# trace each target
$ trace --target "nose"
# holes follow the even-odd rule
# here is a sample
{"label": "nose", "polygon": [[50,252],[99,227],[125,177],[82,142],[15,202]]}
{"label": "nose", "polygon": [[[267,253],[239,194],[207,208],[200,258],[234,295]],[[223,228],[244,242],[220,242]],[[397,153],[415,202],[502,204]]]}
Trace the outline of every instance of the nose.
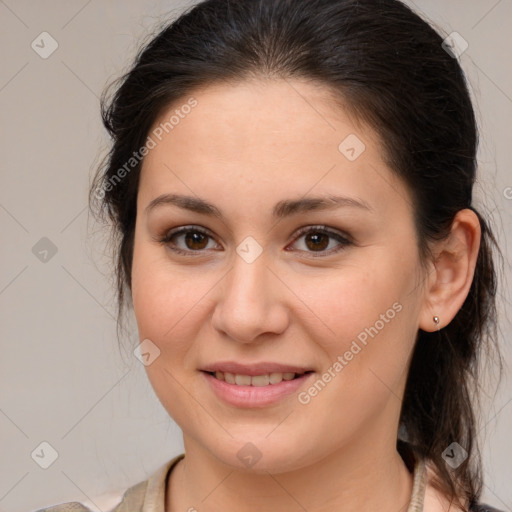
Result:
{"label": "nose", "polygon": [[241,343],[249,343],[266,338],[272,334],[281,334],[288,327],[289,319],[285,296],[287,288],[269,266],[264,252],[254,261],[249,263],[239,256],[235,257],[233,267],[219,284],[217,290],[216,305],[212,320],[214,328],[229,337]]}

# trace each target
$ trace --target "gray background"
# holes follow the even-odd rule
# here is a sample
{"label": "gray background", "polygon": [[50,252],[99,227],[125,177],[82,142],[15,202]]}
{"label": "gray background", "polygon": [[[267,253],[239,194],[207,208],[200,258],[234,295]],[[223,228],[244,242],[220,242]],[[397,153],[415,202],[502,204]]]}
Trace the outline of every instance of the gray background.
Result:
{"label": "gray background", "polygon": [[[142,366],[130,352],[137,340],[135,324],[124,353],[118,349],[115,334],[115,303],[104,233],[87,215],[87,192],[90,176],[108,144],[99,116],[99,95],[106,84],[125,70],[142,40],[166,17],[177,15],[188,2],[99,0],[47,1],[0,0],[0,41],[3,62],[0,68],[1,160],[0,221],[2,229],[0,284],[1,331],[0,384],[0,511],[23,512],[64,501],[79,500],[96,510],[107,510],[117,502],[123,490],[150,475],[159,466],[183,450],[181,432],[156,399]],[[481,128],[480,173],[476,191],[478,204],[484,212],[492,211],[497,232],[506,260],[506,275],[510,283],[512,189],[510,120],[512,116],[512,75],[510,67],[512,48],[512,1],[504,0],[463,1],[416,0],[412,5],[446,34],[457,31],[470,45],[460,58],[471,84]],[[500,391],[495,396],[491,385],[481,381],[489,396],[482,424],[485,484],[483,501],[512,512],[512,387],[510,383],[510,319],[502,317],[500,342],[508,365]],[[59,454],[49,469],[42,469],[30,455],[46,440]],[[59,43],[56,51],[44,60],[30,45],[45,30]],[[36,255],[50,244],[44,237],[50,240],[57,252]],[[510,296],[501,297],[501,309],[509,311]],[[46,38],[45,51],[51,48]]]}

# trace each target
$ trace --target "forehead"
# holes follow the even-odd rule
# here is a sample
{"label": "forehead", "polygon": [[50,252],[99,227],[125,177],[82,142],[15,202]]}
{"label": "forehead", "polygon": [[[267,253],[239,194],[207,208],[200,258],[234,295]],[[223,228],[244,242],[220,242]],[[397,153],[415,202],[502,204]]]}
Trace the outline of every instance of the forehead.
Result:
{"label": "forehead", "polygon": [[[252,152],[258,152],[258,159],[273,158],[287,155],[292,161],[294,156],[286,153],[293,148],[297,156],[314,146],[338,154],[338,144],[344,136],[356,131],[372,131],[368,128],[355,125],[356,120],[349,118],[346,112],[339,107],[335,107],[332,97],[332,92],[316,83],[302,80],[281,79],[269,81],[254,80],[232,84],[219,84],[195,90],[192,94],[177,101],[160,115],[151,130],[160,130],[164,144],[158,144],[163,152],[168,138],[175,151],[194,149],[194,158],[200,159],[205,153],[212,154],[231,160],[238,155],[251,156]],[[186,108],[186,104],[192,96],[198,104],[192,109]],[[172,127],[164,124],[172,118],[174,123]],[[181,110],[190,112],[177,117]],[[376,136],[372,133],[365,133],[364,137]]]}
{"label": "forehead", "polygon": [[[287,79],[288,80],[258,81],[217,85],[197,90],[173,104],[159,116],[150,133],[155,143],[143,163],[139,192],[147,204],[155,195],[178,190],[214,200],[231,200],[238,194],[241,205],[250,199],[252,204],[265,208],[268,199],[274,204],[287,192],[286,197],[302,196],[311,191],[317,193],[344,193],[366,197],[377,206],[399,192],[402,185],[385,165],[379,138],[371,128],[358,122],[333,100],[332,92],[316,83]],[[191,103],[191,97],[196,105],[192,108],[184,108]],[[220,198],[219,192],[229,195]]]}

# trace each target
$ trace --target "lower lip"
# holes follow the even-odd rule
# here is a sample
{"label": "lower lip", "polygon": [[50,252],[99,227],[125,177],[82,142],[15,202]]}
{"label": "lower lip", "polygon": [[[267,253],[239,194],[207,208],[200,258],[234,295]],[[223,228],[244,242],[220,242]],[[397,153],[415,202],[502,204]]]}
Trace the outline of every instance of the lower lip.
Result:
{"label": "lower lip", "polygon": [[208,383],[217,396],[228,403],[237,407],[262,407],[273,404],[286,397],[294,393],[315,373],[313,372],[309,373],[289,381],[284,380],[277,384],[272,384],[265,386],[241,386],[220,380],[206,372],[202,371]]}

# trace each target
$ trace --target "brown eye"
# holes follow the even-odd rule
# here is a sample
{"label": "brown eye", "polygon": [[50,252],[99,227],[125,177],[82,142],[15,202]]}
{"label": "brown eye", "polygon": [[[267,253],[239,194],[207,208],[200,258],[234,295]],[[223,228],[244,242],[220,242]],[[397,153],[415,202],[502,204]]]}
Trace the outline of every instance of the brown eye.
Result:
{"label": "brown eye", "polygon": [[[205,251],[208,247],[208,242],[213,239],[208,233],[196,227],[185,227],[167,233],[160,241],[161,243],[166,245],[173,251],[182,254],[200,253]],[[184,240],[180,243],[179,243],[180,239]]]}
{"label": "brown eye", "polygon": [[[323,256],[338,252],[348,246],[352,245],[354,243],[347,237],[343,236],[339,233],[326,229],[325,226],[319,226],[315,227],[308,227],[300,230],[295,243],[303,237],[305,249],[299,249],[303,252],[308,253],[312,256],[317,257],[316,252],[319,256]],[[335,244],[331,244],[331,240],[334,240],[338,242],[338,248]],[[326,250],[330,244],[335,246]]]}
{"label": "brown eye", "polygon": [[329,236],[323,233],[313,232],[306,235],[305,242],[308,248],[312,250],[325,250],[329,244]]}
{"label": "brown eye", "polygon": [[[207,236],[202,233],[193,231],[190,231],[185,234],[185,243],[189,249],[196,250],[204,249],[207,244]],[[205,243],[206,240],[206,245]]]}

